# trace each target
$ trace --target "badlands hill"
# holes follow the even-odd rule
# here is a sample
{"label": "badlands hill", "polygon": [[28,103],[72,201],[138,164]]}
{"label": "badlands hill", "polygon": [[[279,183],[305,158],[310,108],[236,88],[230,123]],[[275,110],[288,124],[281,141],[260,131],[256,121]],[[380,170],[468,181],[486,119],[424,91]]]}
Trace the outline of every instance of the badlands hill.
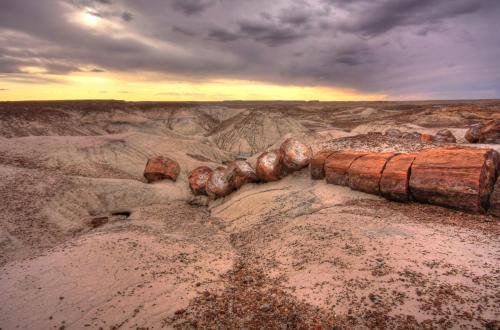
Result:
{"label": "badlands hill", "polygon": [[[486,101],[410,102],[253,102],[181,103],[102,101],[24,102],[0,103],[0,229],[0,329],[100,329],[158,328],[339,329],[498,329],[500,318],[499,282],[500,224],[498,218],[415,203],[401,204],[320,181],[312,181],[306,168],[274,183],[248,184],[225,198],[212,201],[192,196],[187,181],[190,171],[201,164],[212,168],[238,158],[247,158],[253,165],[260,152],[274,148],[290,135],[311,145],[315,153],[323,148],[410,152],[447,143],[422,141],[418,138],[377,134],[393,129],[434,135],[443,128],[450,130],[461,145],[468,127],[500,118],[500,101]],[[148,158],[160,154],[178,161],[181,171],[176,183],[168,180],[148,185],[142,174]],[[479,145],[499,150],[499,144]]]}

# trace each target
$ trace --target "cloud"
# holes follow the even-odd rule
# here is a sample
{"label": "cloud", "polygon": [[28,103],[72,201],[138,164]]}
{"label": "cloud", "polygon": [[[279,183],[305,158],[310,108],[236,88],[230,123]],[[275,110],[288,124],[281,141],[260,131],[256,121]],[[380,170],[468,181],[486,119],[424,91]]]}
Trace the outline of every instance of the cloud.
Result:
{"label": "cloud", "polygon": [[[498,33],[499,1],[487,0],[317,0],[277,1],[257,0],[150,0],[143,2],[132,0],[41,0],[35,1],[1,0],[0,5],[0,75],[0,80],[41,81],[40,75],[26,73],[26,67],[44,70],[53,79],[79,71],[102,73],[117,72],[160,80],[167,79],[202,81],[217,79],[255,80],[281,84],[334,86],[392,95],[421,94],[459,95],[469,90],[498,92],[500,71],[500,38]],[[95,25],[80,19],[89,10],[100,19]]]}

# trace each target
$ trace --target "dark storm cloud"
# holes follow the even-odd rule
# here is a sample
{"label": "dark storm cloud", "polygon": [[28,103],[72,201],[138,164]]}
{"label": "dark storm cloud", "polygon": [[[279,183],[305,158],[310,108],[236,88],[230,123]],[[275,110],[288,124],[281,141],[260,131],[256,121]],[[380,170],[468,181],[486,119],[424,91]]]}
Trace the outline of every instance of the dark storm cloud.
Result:
{"label": "dark storm cloud", "polygon": [[[257,80],[286,84],[326,85],[355,88],[364,92],[387,93],[391,95],[461,95],[472,90],[478,95],[499,96],[500,59],[500,1],[489,0],[299,0],[295,1],[277,0],[272,2],[265,0],[150,0],[146,2],[131,0],[1,0],[0,8],[0,79],[24,79],[34,81],[40,78],[24,73],[26,67],[42,68],[55,76],[77,71],[100,73],[104,71],[135,72],[150,71],[164,77],[197,81],[214,78]],[[83,15],[99,17],[98,26],[85,25]]]}

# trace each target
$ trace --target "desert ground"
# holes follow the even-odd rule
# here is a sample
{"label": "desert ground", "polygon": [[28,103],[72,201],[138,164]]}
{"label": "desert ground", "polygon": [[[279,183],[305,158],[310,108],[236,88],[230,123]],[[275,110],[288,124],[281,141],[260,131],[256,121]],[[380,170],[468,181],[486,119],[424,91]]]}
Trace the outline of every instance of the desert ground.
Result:
{"label": "desert ground", "polygon": [[[298,171],[277,182],[248,184],[228,196],[213,201],[191,194],[187,179],[191,170],[202,164],[213,168],[235,159],[246,159],[253,164],[262,151],[276,147],[289,136],[310,144],[315,152],[325,148],[409,152],[443,144],[422,142],[418,139],[372,134],[394,128],[404,132],[434,134],[445,127],[455,135],[458,144],[465,144],[464,134],[471,125],[500,117],[500,100],[476,101],[376,102],[251,102],[178,103],[101,101],[2,102],[0,108],[0,329],[469,329],[500,329],[500,219],[490,215],[474,214],[426,204],[391,202],[380,197],[310,179],[308,169]],[[148,158],[158,155],[170,156],[180,164],[181,172],[176,182],[166,180],[148,185],[142,174]],[[480,145],[500,151],[500,144]]]}

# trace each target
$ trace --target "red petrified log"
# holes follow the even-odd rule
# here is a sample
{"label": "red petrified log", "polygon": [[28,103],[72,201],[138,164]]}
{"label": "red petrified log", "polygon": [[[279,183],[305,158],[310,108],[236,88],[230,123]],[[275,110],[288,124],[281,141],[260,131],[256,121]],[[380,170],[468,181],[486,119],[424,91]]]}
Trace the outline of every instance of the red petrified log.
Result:
{"label": "red petrified log", "polygon": [[205,189],[207,194],[211,199],[215,199],[221,197],[227,196],[234,190],[233,181],[233,172],[228,170],[227,168],[220,166],[222,167],[218,167],[209,174],[206,184]]}
{"label": "red petrified log", "polygon": [[310,162],[310,172],[311,178],[317,180],[324,179],[325,177],[325,172],[324,168],[326,160],[326,159],[336,151],[330,150],[324,150],[319,152],[314,155]]}
{"label": "red petrified log", "polygon": [[189,180],[189,184],[192,191],[194,195],[206,195],[206,184],[212,169],[206,166],[200,166],[195,169],[190,173]]}
{"label": "red petrified log", "polygon": [[411,170],[411,166],[415,158],[416,154],[399,154],[390,159],[386,164],[380,182],[380,192],[386,199],[402,202],[406,202],[410,200],[409,187],[409,183]]}
{"label": "red petrified log", "polygon": [[180,170],[179,164],[174,160],[167,157],[159,156],[154,158],[149,159],[145,167],[144,176],[149,183],[166,179],[169,179],[175,182],[179,174]]}
{"label": "red petrified log", "polygon": [[313,154],[311,147],[297,140],[292,138],[288,138],[281,144],[280,149],[283,164],[290,172],[299,170],[307,166],[312,158]]}
{"label": "red petrified log", "polygon": [[256,165],[256,172],[259,179],[265,182],[278,181],[283,175],[285,171],[284,171],[281,160],[281,155],[279,150],[271,150],[263,153],[258,157]]}
{"label": "red petrified log", "polygon": [[467,131],[465,136],[466,140],[472,143],[489,143],[496,144],[500,143],[500,120],[492,120],[482,124],[478,125],[471,128]]}
{"label": "red petrified log", "polygon": [[466,148],[449,148],[441,148],[429,149],[418,153],[412,165],[410,181],[410,190],[413,197],[420,202],[435,204],[475,212],[483,212],[487,210],[489,205],[489,199],[495,181],[498,162],[498,153],[492,149]]}
{"label": "red petrified log", "polygon": [[325,162],[325,175],[327,183],[329,183],[346,186],[349,184],[348,171],[350,167],[354,160],[358,158],[367,154],[367,152],[356,151],[350,150],[344,150],[332,154]]}
{"label": "red petrified log", "polygon": [[380,181],[384,167],[388,160],[394,156],[394,153],[370,153],[354,160],[348,170],[349,182],[350,189],[361,191],[372,194],[380,194]]}
{"label": "red petrified log", "polygon": [[256,172],[248,162],[243,160],[235,160],[228,166],[228,170],[233,172],[233,186],[238,189],[245,184],[254,182],[258,181],[258,178]]}

